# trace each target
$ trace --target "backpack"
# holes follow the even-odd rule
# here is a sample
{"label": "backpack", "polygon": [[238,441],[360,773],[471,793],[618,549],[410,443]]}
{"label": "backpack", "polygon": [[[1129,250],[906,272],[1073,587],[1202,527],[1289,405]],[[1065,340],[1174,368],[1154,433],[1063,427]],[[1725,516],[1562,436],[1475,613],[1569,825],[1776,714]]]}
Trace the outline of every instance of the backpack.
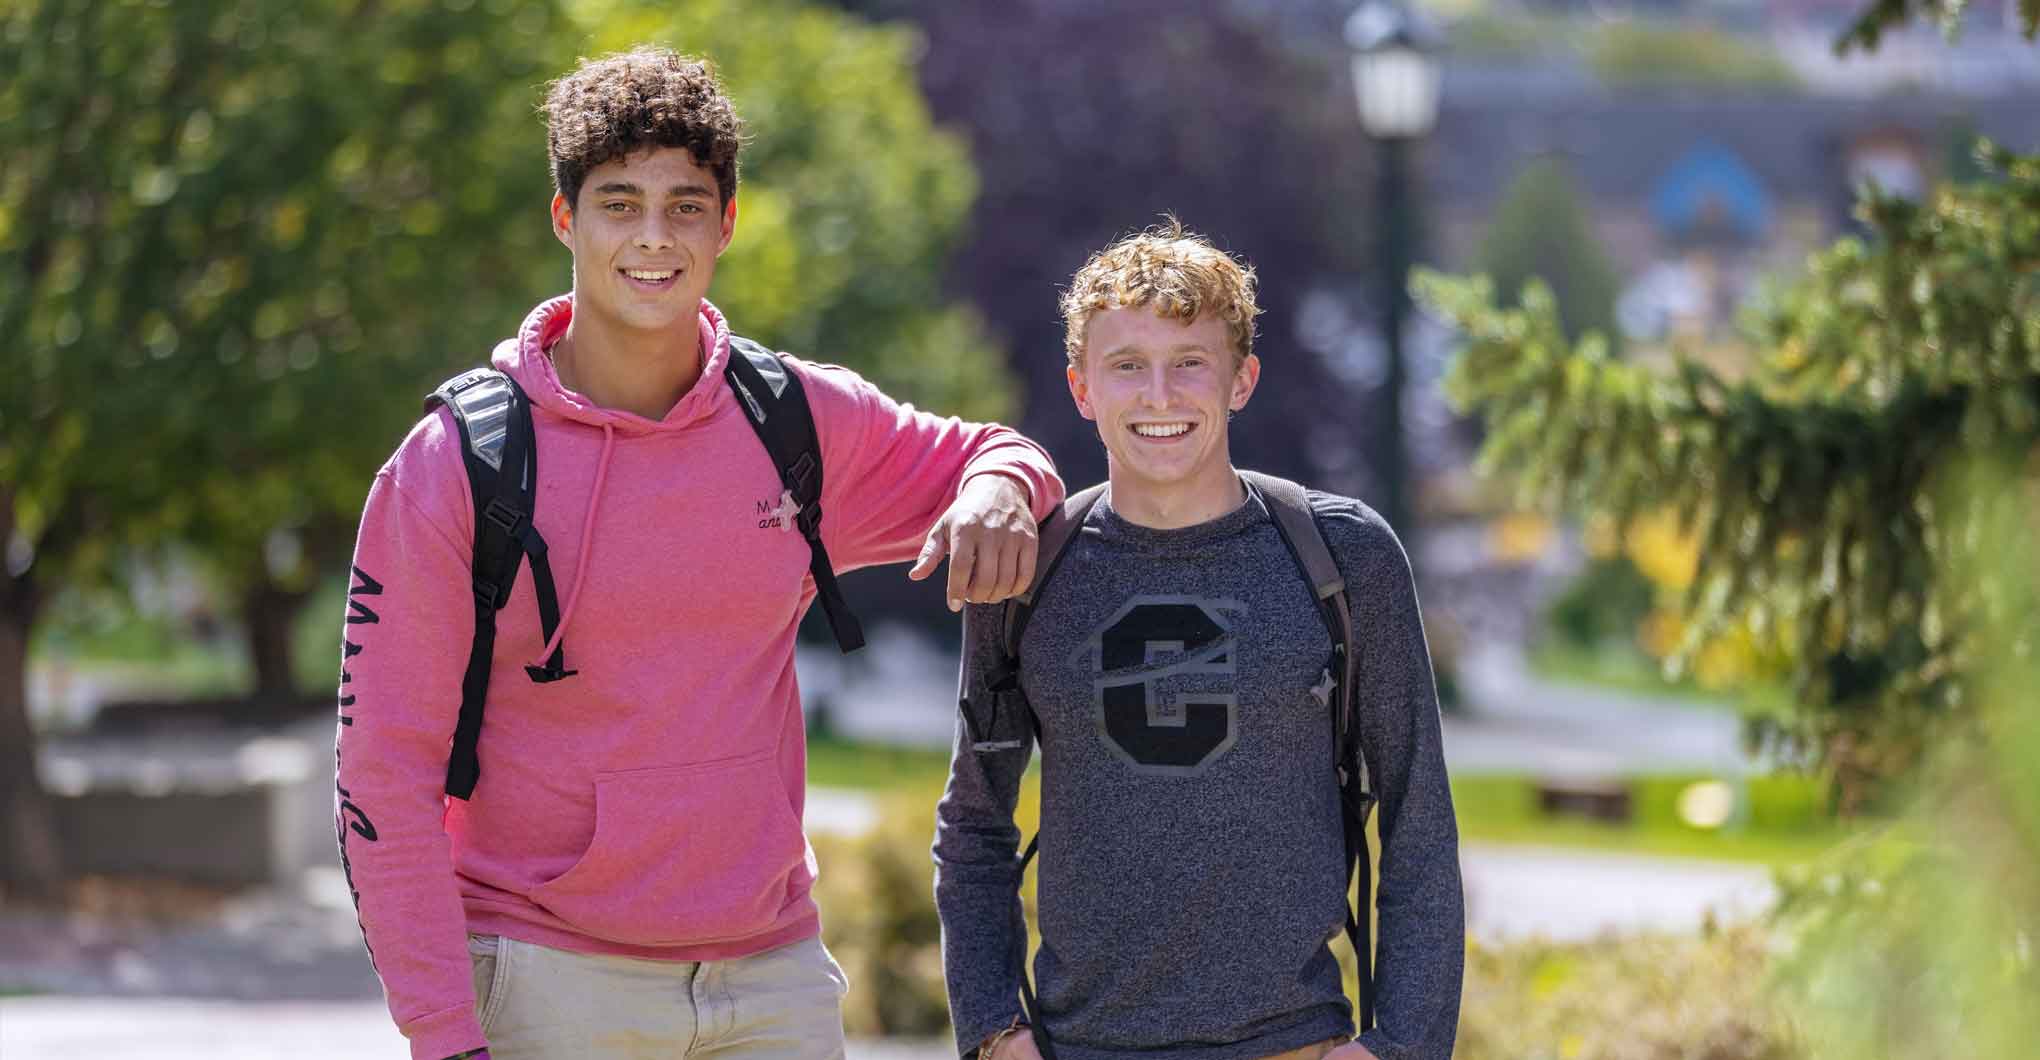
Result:
{"label": "backpack", "polygon": [[[1241,471],[1269,507],[1280,536],[1312,591],[1333,645],[1332,693],[1326,697],[1332,713],[1336,777],[1339,787],[1348,889],[1358,878],[1358,909],[1348,908],[1345,930],[1357,957],[1359,994],[1358,1018],[1361,1031],[1373,1027],[1374,992],[1371,942],[1372,882],[1365,827],[1375,801],[1366,760],[1360,751],[1358,719],[1352,694],[1358,667],[1345,582],[1311,511],[1305,489],[1295,482],[1255,472]],[[1036,574],[1027,591],[1008,601],[1001,613],[1001,657],[987,676],[986,691],[993,696],[1025,696],[1019,684],[1020,645],[1037,600],[1106,487],[1101,483],[1072,495],[1041,526]],[[1044,1060],[1055,1060],[1055,1052],[1038,1012],[1023,936],[1019,954],[1021,1003],[1029,1029]],[[979,730],[968,687],[959,703],[974,752],[1013,749],[1015,744],[988,742]],[[1038,831],[1017,860],[1022,875],[1038,850]],[[1357,771],[1346,765],[1358,760]]]}
{"label": "backpack", "polygon": [[[529,400],[513,378],[485,366],[449,379],[425,399],[427,413],[443,405],[450,410],[458,430],[477,517],[473,556],[474,636],[462,684],[462,700],[447,770],[446,794],[464,800],[471,797],[479,776],[478,745],[493,656],[497,612],[508,603],[521,561],[529,561],[544,639],[552,643],[561,616],[545,542],[532,523],[538,468]],[[865,644],[860,625],[844,599],[820,535],[822,461],[812,416],[800,379],[773,352],[748,339],[733,336],[725,376],[749,422],[779,470],[784,490],[781,506],[793,505],[794,521],[811,549],[810,573],[840,649],[847,654]],[[525,666],[531,681],[545,684],[575,675],[565,668],[563,642],[541,666]]]}

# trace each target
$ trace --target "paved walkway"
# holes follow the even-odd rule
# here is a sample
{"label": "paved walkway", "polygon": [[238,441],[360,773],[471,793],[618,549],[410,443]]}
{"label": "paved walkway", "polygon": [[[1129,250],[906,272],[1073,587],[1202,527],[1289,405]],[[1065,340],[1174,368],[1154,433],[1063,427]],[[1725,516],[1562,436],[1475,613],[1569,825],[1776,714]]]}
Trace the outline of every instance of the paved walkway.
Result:
{"label": "paved walkway", "polygon": [[[254,1003],[163,999],[110,1001],[95,999],[37,997],[0,999],[0,1060],[80,1060],[99,1057],[150,1060],[400,1060],[409,1054],[380,1001]],[[848,1060],[938,1060],[955,1056],[946,1042],[856,1041],[848,1049]]]}

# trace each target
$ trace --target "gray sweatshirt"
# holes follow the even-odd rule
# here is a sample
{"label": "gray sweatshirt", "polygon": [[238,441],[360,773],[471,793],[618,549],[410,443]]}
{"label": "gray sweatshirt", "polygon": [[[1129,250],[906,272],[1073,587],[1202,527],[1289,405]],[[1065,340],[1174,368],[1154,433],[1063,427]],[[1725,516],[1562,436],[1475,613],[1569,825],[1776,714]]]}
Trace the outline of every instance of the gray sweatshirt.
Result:
{"label": "gray sweatshirt", "polygon": [[[1041,946],[1033,964],[1044,1023],[1062,1060],[1170,1057],[1201,1060],[1262,1057],[1353,1032],[1352,1014],[1329,943],[1342,933],[1346,908],[1342,832],[1327,695],[1331,642],[1305,580],[1252,487],[1246,505],[1209,523],[1172,531],[1129,524],[1102,498],[1042,594],[1021,646],[1020,696],[974,695],[976,736],[961,721],[947,790],[937,809],[936,890],[953,1024],[962,1051],[1015,1018],[1025,933],[1018,893],[1015,801],[1039,729],[1043,779],[1037,889]],[[1397,538],[1375,512],[1355,500],[1312,492],[1310,502],[1348,585],[1355,629],[1362,742],[1379,800],[1377,1026],[1360,1039],[1383,1060],[1450,1057],[1456,1033],[1464,953],[1464,919],[1455,828],[1428,652],[1408,563]],[[999,660],[999,606],[972,606],[966,611],[963,686],[979,693]]]}

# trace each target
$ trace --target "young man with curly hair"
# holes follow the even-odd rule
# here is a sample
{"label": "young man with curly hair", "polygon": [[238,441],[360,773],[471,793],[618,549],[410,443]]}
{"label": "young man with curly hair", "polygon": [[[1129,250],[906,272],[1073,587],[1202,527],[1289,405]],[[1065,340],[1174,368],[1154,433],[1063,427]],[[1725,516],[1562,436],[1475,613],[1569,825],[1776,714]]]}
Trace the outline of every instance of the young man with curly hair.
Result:
{"label": "young man with curly hair", "polygon": [[[1038,1060],[1044,1043],[1061,1060],[1248,1060],[1446,1060],[1454,1046],[1465,942],[1457,843],[1432,672],[1410,568],[1395,533],[1363,502],[1242,474],[1232,465],[1227,422],[1250,402],[1262,370],[1253,343],[1256,285],[1252,271],[1177,224],[1124,239],[1090,258],[1063,297],[1070,392],[1081,415],[1095,422],[1109,457],[1105,489],[1073,497],[1065,516],[1081,519],[1059,561],[1044,547],[1030,621],[1009,633],[1015,611],[976,604],[965,611],[964,716],[936,829],[937,894],[952,1017],[962,1055],[988,1060]],[[1343,930],[1348,910],[1341,767],[1370,775],[1381,845],[1375,1024],[1358,1035],[1330,943]],[[1012,812],[1034,746],[1042,753],[1038,897],[1040,948],[1031,966],[1039,997],[1022,1007],[1027,939],[1018,894],[1023,866]],[[1282,512],[1315,522],[1338,575],[1307,583]],[[1344,667],[1316,595],[1342,577],[1358,665]],[[1357,761],[1340,762],[1334,716],[1343,669],[1358,716]]]}
{"label": "young man with curly hair", "polygon": [[[656,1056],[841,1057],[843,975],[819,941],[813,859],[802,832],[806,750],[794,666],[795,629],[818,589],[780,474],[724,375],[733,360],[731,326],[704,295],[738,221],[739,120],[707,64],[649,48],[586,62],[551,86],[545,109],[554,179],[551,226],[573,256],[573,291],[538,305],[491,359],[528,397],[537,470],[532,528],[544,539],[500,611],[492,656],[477,655],[488,689],[471,796],[450,798],[449,758],[478,624],[476,530],[480,521],[466,469],[462,427],[444,407],[425,416],[375,478],[361,521],[349,601],[338,747],[338,833],[362,928],[397,1023],[417,1060],[489,1055],[498,1060],[607,1060]],[[1028,584],[1038,520],[1061,502],[1062,488],[1045,453],[1007,428],[937,417],[899,404],[850,371],[778,355],[807,396],[822,462],[820,535],[836,570],[917,559],[910,577],[925,578],[948,556],[950,606],[1001,599]],[[535,573],[546,556],[562,594]]]}

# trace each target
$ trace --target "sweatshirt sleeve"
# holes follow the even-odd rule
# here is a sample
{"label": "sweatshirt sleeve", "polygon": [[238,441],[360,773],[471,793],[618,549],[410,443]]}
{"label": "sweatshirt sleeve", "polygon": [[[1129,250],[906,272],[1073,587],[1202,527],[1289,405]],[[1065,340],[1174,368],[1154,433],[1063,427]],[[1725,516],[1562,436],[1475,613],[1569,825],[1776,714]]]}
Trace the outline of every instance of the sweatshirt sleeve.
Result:
{"label": "sweatshirt sleeve", "polygon": [[461,680],[474,628],[469,530],[449,525],[448,512],[429,518],[421,497],[439,497],[471,524],[472,518],[454,430],[439,416],[423,422],[371,486],[360,526],[347,601],[337,733],[336,823],[340,856],[371,960],[383,983],[390,1012],[417,1060],[437,1060],[486,1045],[478,1020],[462,910],[443,823],[446,761],[461,699]]}
{"label": "sweatshirt sleeve", "polygon": [[985,474],[1007,475],[1027,490],[1037,523],[1062,503],[1064,488],[1046,451],[1011,428],[937,416],[895,401],[851,370],[789,360],[801,374],[813,413],[824,464],[822,532],[832,561],[838,570],[914,560],[929,529],[952,503],[966,480]]}
{"label": "sweatshirt sleeve", "polygon": [[1359,663],[1356,702],[1360,705],[1362,749],[1372,767],[1380,847],[1377,885],[1376,1026],[1359,1038],[1380,1060],[1448,1060],[1454,1050],[1465,958],[1465,926],[1456,823],[1443,753],[1439,708],[1421,615],[1408,558],[1392,530],[1375,512],[1355,502],[1313,497],[1348,584]]}
{"label": "sweatshirt sleeve", "polygon": [[958,722],[949,780],[938,806],[934,849],[936,902],[941,926],[943,966],[959,1053],[968,1050],[1019,1015],[1019,976],[1025,957],[1027,938],[1020,899],[1019,832],[1013,820],[1020,786],[1034,745],[1033,725],[1022,696],[1011,694],[993,697],[986,685],[1002,654],[998,641],[1003,605],[969,605],[965,608],[960,698],[967,700]]}

